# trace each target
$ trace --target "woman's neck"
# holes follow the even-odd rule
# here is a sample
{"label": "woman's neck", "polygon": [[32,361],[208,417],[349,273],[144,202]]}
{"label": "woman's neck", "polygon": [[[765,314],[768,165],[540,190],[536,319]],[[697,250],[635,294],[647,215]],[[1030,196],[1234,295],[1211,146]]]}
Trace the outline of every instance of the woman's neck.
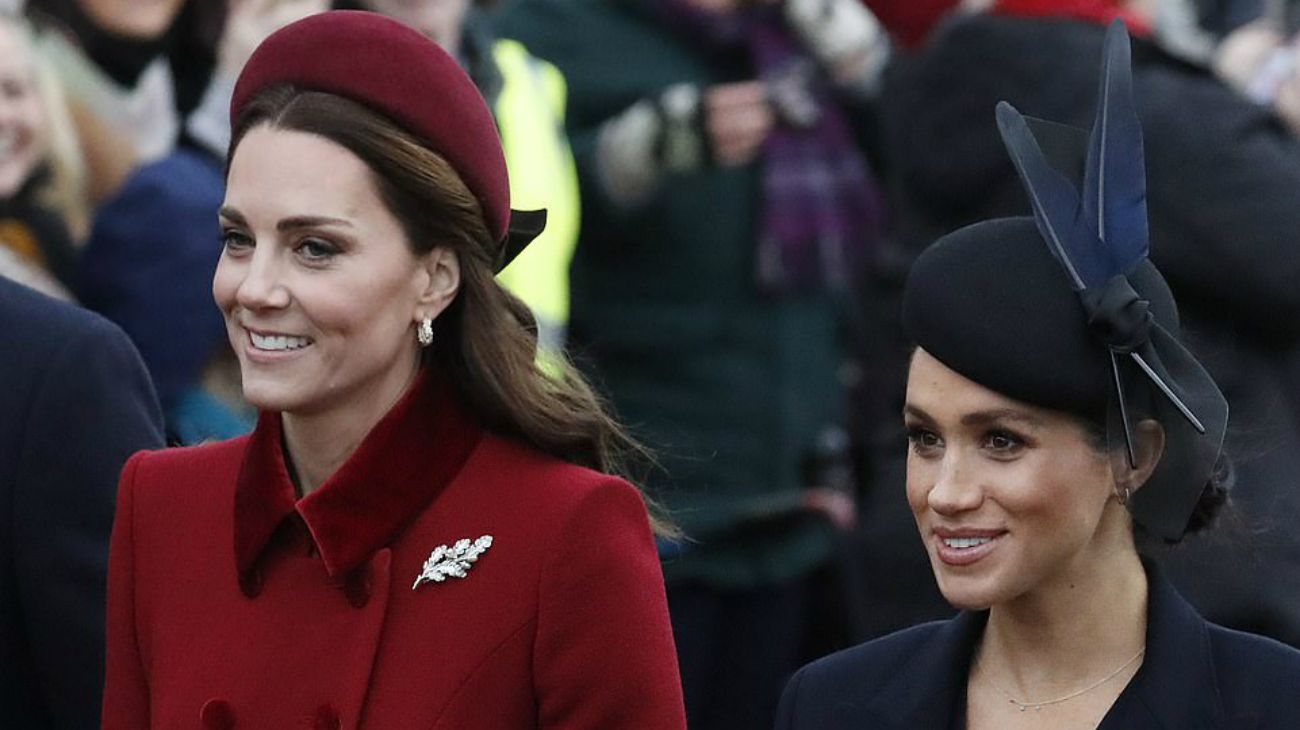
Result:
{"label": "woman's neck", "polygon": [[981,645],[979,661],[983,668],[1037,698],[1065,692],[1110,673],[1145,647],[1147,582],[1125,519],[1118,521],[1125,534],[1101,541],[1106,547],[1084,551],[1069,569],[1026,594],[992,608]]}
{"label": "woman's neck", "polygon": [[290,465],[300,496],[306,496],[319,487],[349,459],[367,435],[401,398],[415,380],[419,370],[418,364],[408,372],[401,371],[391,374],[379,383],[354,395],[335,407],[311,413],[297,413],[285,412],[281,414],[286,462]]}

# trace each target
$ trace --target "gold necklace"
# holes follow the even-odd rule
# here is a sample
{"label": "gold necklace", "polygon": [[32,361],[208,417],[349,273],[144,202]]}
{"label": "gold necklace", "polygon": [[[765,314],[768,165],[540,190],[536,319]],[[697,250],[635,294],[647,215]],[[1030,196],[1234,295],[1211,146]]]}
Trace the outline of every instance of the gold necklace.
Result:
{"label": "gold necklace", "polygon": [[1145,646],[1137,654],[1103,678],[1088,686],[1061,697],[1050,700],[1038,702],[1023,702],[1013,697],[994,682],[991,677],[987,680],[990,685],[1021,712],[1031,709],[1037,711],[1045,707],[1059,704],[1078,697],[1099,687],[1113,679],[1143,656],[1145,652]]}

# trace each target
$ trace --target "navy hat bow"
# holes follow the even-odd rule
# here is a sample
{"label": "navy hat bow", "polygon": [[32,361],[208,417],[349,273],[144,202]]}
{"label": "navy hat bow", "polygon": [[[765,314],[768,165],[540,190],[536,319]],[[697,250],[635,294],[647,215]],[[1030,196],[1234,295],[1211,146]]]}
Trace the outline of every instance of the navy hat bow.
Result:
{"label": "navy hat bow", "polygon": [[[1149,530],[1167,539],[1181,538],[1191,513],[1219,455],[1227,425],[1227,402],[1210,376],[1178,339],[1152,317],[1149,306],[1128,279],[1149,254],[1142,130],[1134,107],[1129,40],[1122,22],[1116,20],[1107,30],[1096,117],[1091,132],[1024,116],[1004,101],[995,110],[999,131],[1030,200],[1036,226],[1079,297],[1091,331],[1109,354],[1114,399],[1118,407],[1130,463],[1137,462],[1132,423],[1132,393],[1126,393],[1126,384],[1146,382],[1154,389],[1154,400],[1167,436],[1165,454],[1147,486],[1135,493],[1129,506],[1135,518]],[[1082,190],[1074,183],[1082,169]]]}

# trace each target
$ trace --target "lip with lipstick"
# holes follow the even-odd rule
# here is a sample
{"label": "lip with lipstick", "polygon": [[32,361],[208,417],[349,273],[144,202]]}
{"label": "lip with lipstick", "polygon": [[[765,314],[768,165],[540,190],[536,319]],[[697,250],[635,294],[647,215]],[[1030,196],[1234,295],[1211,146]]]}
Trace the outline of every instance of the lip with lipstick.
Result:
{"label": "lip with lipstick", "polygon": [[1007,534],[1006,530],[977,529],[969,528],[956,529],[940,527],[934,529],[932,534],[935,542],[937,555],[944,564],[951,566],[966,566],[976,563],[995,550],[1000,539]]}

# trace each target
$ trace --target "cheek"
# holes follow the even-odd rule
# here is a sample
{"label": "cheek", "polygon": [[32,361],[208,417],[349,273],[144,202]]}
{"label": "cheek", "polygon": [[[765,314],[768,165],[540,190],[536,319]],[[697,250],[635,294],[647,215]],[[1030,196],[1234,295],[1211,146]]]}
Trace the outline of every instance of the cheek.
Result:
{"label": "cheek", "polygon": [[1004,507],[1018,516],[1026,527],[1067,541],[1084,540],[1096,527],[1105,505],[1107,494],[1105,480],[1110,473],[1100,469],[1097,462],[1089,459],[1072,459],[1048,462],[1024,473],[999,495]]}
{"label": "cheek", "polygon": [[33,146],[39,149],[44,147],[46,132],[46,121],[44,111],[37,96],[32,92],[31,98],[26,102],[23,116],[29,128],[27,132],[32,136]]}
{"label": "cheek", "polygon": [[231,263],[229,259],[223,253],[217,265],[212,284],[212,290],[213,298],[218,308],[228,316],[236,305],[236,295],[242,276],[239,266]]}
{"label": "cheek", "polygon": [[909,447],[906,466],[906,497],[910,507],[914,514],[919,515],[926,510],[929,492],[934,482],[934,467],[927,461],[916,456]]}
{"label": "cheek", "polygon": [[411,325],[414,306],[409,303],[411,298],[402,281],[327,281],[321,280],[301,283],[295,290],[296,301],[313,326],[323,334],[344,337],[353,342],[367,342],[373,347],[383,350],[391,349],[386,344],[405,336]]}

